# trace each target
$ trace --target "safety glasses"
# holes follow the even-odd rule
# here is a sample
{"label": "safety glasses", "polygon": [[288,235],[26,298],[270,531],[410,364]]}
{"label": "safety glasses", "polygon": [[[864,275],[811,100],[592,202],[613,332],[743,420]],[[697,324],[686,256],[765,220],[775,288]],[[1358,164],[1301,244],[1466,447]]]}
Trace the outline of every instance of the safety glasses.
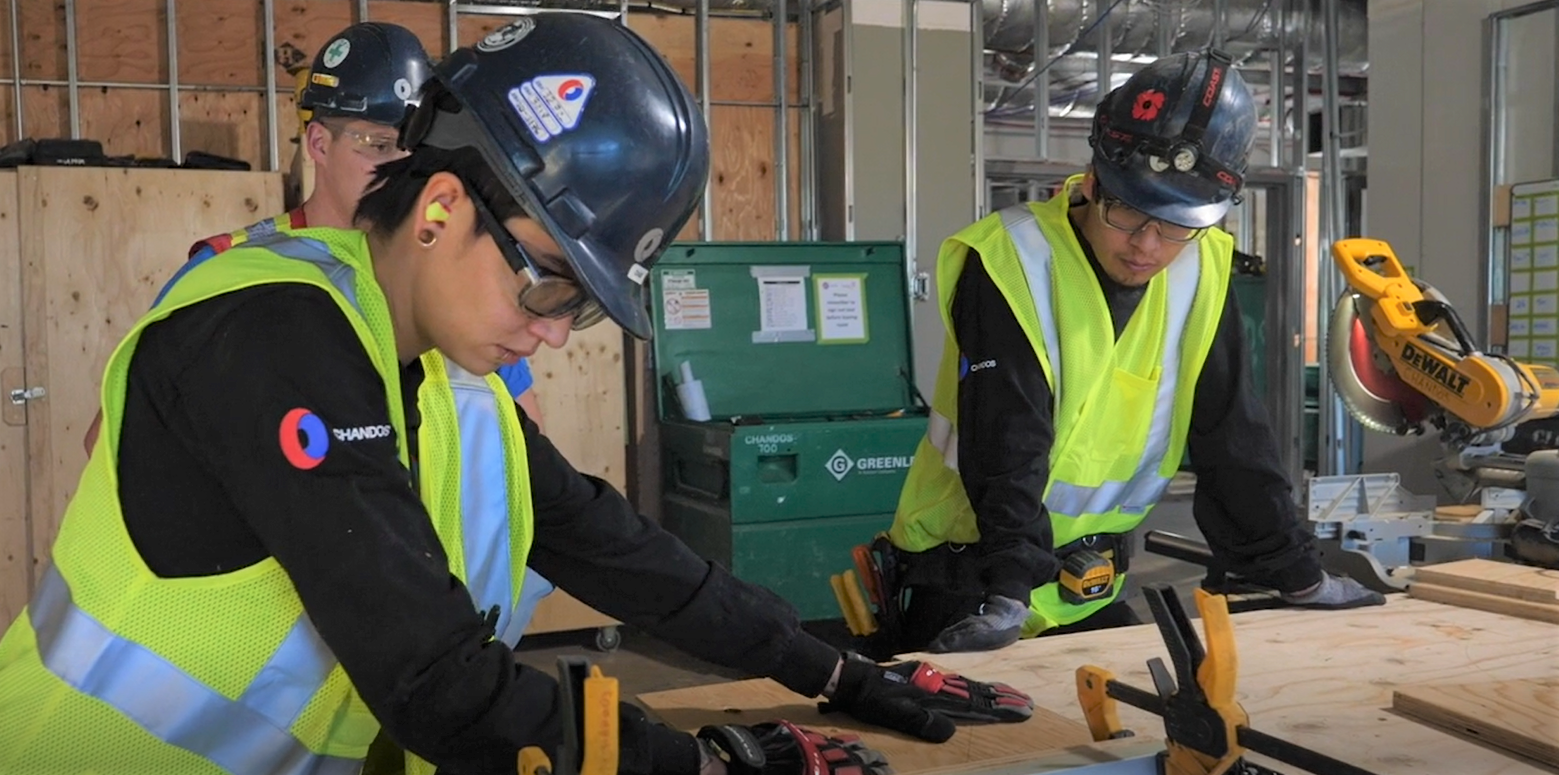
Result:
{"label": "safety glasses", "polygon": [[393,134],[362,132],[348,127],[342,123],[326,121],[322,123],[335,134],[346,138],[352,150],[366,159],[376,164],[380,164],[406,157],[410,152],[398,147],[397,136]]}
{"label": "safety glasses", "polygon": [[1207,230],[1203,228],[1193,228],[1170,223],[1157,219],[1130,206],[1105,192],[1096,182],[1096,192],[1099,206],[1095,208],[1102,222],[1108,227],[1134,236],[1142,232],[1150,226],[1155,224],[1160,238],[1173,243],[1189,243],[1200,237]]}
{"label": "safety glasses", "polygon": [[528,282],[519,295],[520,306],[530,315],[544,319],[572,318],[571,326],[573,330],[582,330],[598,323],[605,318],[604,309],[588,295],[576,280],[541,268],[531,257],[524,247],[503,225],[468,181],[466,186],[482,224],[492,236],[509,266],[517,273],[524,275]]}

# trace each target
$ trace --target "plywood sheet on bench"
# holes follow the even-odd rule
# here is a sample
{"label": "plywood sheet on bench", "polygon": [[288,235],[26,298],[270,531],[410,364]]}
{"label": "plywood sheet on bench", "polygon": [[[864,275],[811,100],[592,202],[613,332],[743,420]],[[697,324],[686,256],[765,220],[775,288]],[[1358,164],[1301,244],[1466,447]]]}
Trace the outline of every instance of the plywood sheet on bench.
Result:
{"label": "plywood sheet on bench", "polygon": [[[1270,610],[1235,614],[1232,622],[1238,649],[1237,698],[1250,715],[1252,727],[1333,756],[1379,775],[1454,773],[1458,775],[1526,775],[1553,771],[1399,716],[1391,710],[1393,691],[1407,685],[1559,677],[1559,626],[1414,599],[1398,594],[1389,597],[1387,605],[1348,611]],[[1122,682],[1151,689],[1146,660],[1168,655],[1153,624],[1097,632],[1034,639],[994,652],[931,656],[938,664],[982,680],[1003,681],[1029,693],[1040,706],[1081,722],[1074,681],[1075,668],[1091,662],[1115,673]],[[1122,723],[1140,734],[1163,735],[1160,718],[1124,705],[1119,708]],[[1280,772],[1294,769],[1253,756]]]}
{"label": "plywood sheet on bench", "polygon": [[754,679],[641,695],[637,699],[668,725],[692,732],[707,724],[726,723],[754,724],[780,718],[830,734],[843,732],[858,734],[868,745],[883,752],[898,775],[914,775],[1025,758],[1052,750],[1090,744],[1091,736],[1081,723],[1041,709],[1026,722],[1010,724],[962,725],[953,739],[941,744],[926,743],[901,734],[870,727],[842,714],[820,714],[814,701],[793,693],[769,679]]}
{"label": "plywood sheet on bench", "polygon": [[1429,724],[1473,737],[1492,745],[1524,755],[1559,768],[1559,679],[1549,676],[1529,680],[1405,686],[1394,691],[1393,708]]}

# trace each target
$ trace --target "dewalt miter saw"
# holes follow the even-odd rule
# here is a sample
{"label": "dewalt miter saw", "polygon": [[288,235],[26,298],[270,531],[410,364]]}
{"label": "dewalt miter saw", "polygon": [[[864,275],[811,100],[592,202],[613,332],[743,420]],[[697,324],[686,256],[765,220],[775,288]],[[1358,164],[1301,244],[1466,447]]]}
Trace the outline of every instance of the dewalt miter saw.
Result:
{"label": "dewalt miter saw", "polygon": [[[1548,528],[1546,535],[1559,535],[1559,491],[1548,493],[1550,474],[1529,475],[1529,456],[1503,453],[1500,444],[1511,439],[1518,424],[1559,413],[1559,371],[1548,365],[1519,362],[1503,354],[1485,352],[1475,344],[1464,323],[1443,294],[1426,282],[1410,277],[1388,244],[1379,240],[1359,238],[1336,241],[1331,251],[1347,285],[1332,313],[1326,351],[1330,380],[1350,415],[1370,430],[1400,435],[1421,434],[1431,427],[1437,430],[1445,453],[1436,464],[1436,473],[1453,497],[1464,503],[1482,490],[1485,506],[1491,506],[1490,490],[1515,494],[1528,523],[1536,519]],[[1330,519],[1337,534],[1360,536],[1372,526],[1380,537],[1395,532],[1394,541],[1406,541],[1403,521],[1376,518],[1386,500],[1402,501],[1393,483],[1312,481],[1310,488],[1344,492],[1330,501],[1347,502],[1355,493],[1369,515]],[[1525,559],[1513,539],[1506,551],[1517,559]],[[1335,503],[1317,509],[1312,503],[1312,521],[1319,512],[1335,511]],[[1365,477],[1320,477],[1326,480]],[[1477,524],[1457,529],[1478,530]]]}
{"label": "dewalt miter saw", "polygon": [[1411,279],[1388,244],[1377,239],[1347,239],[1334,243],[1332,254],[1348,285],[1332,314],[1327,352],[1329,371],[1335,388],[1351,415],[1371,430],[1402,435],[1424,432],[1426,422],[1440,431],[1442,442],[1453,451],[1496,444],[1509,438],[1517,423],[1550,416],[1559,410],[1559,372],[1550,366],[1517,362],[1507,356],[1482,352],[1473,342],[1459,315],[1440,292],[1423,281]]}

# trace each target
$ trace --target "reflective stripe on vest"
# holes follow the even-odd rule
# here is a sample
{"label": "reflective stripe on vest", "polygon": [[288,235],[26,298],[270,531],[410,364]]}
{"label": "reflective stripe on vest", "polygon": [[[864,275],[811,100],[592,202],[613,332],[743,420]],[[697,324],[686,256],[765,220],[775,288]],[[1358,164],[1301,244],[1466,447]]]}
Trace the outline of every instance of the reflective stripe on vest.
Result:
{"label": "reflective stripe on vest", "polygon": [[518,642],[524,630],[513,615],[516,602],[512,579],[509,515],[510,507],[506,455],[499,411],[513,411],[499,405],[491,385],[484,378],[473,375],[445,357],[444,362],[458,420],[460,439],[460,484],[462,545],[466,574],[465,584],[480,612],[497,605],[500,613],[496,628],[497,637],[510,646]]}
{"label": "reflective stripe on vest", "polygon": [[28,610],[43,665],[72,687],[112,706],[161,741],[204,757],[237,775],[350,775],[362,768],[361,760],[313,754],[288,731],[337,662],[306,617],[301,617],[238,699],[232,700],[184,672],[154,652],[115,633],[74,605],[68,584],[51,563]]}
{"label": "reflective stripe on vest", "polygon": [[[1072,516],[1107,513],[1116,509],[1125,514],[1144,513],[1158,501],[1171,481],[1159,473],[1169,446],[1184,332],[1199,283],[1201,272],[1199,246],[1194,242],[1186,246],[1166,270],[1168,283],[1167,316],[1163,358],[1151,423],[1142,456],[1130,481],[1108,481],[1092,488],[1054,479],[1044,499],[1045,507],[1056,514]],[[1053,402],[1060,403],[1062,361],[1060,339],[1053,302],[1051,262],[1053,254],[1030,207],[1021,204],[1001,210],[1000,216],[1019,256],[1039,321],[1044,344],[1051,364]],[[932,412],[927,435],[948,468],[957,471],[957,432],[952,423],[939,413]]]}
{"label": "reflective stripe on vest", "polygon": [[[302,615],[238,699],[230,699],[139,643],[118,635],[74,604],[69,582],[50,563],[28,612],[42,662],[50,671],[79,691],[109,704],[159,740],[202,756],[238,775],[345,775],[359,771],[362,761],[315,754],[292,735],[289,730],[338,663],[306,616]],[[281,236],[262,246],[275,254],[316,265],[357,308],[353,268],[338,260],[317,240]]]}

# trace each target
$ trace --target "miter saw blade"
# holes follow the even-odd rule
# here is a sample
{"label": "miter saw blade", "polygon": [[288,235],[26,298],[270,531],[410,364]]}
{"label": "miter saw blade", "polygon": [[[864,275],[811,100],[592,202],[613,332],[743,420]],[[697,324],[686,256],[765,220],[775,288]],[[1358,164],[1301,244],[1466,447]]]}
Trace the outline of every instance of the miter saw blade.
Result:
{"label": "miter saw blade", "polygon": [[1362,425],[1374,431],[1402,435],[1422,431],[1421,423],[1432,413],[1433,405],[1425,396],[1410,386],[1396,374],[1389,360],[1376,344],[1370,327],[1375,324],[1368,310],[1373,300],[1350,289],[1343,293],[1333,311],[1329,329],[1327,352],[1330,379],[1348,412]]}

